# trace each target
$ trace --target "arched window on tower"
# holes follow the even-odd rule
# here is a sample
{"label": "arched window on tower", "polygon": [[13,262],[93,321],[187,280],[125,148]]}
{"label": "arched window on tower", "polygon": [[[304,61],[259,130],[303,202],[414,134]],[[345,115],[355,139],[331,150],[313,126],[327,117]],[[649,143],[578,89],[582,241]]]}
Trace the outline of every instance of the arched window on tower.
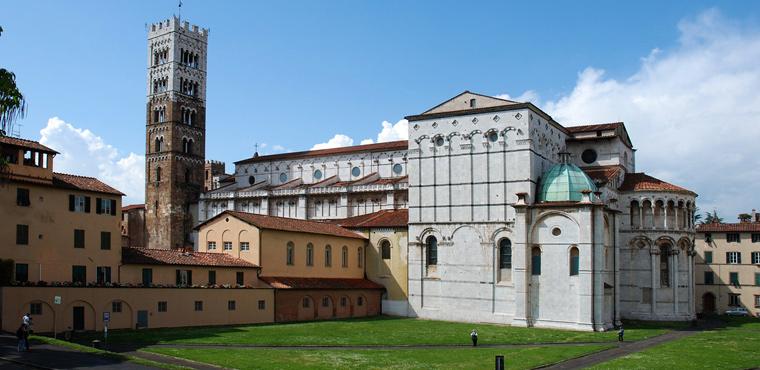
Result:
{"label": "arched window on tower", "polygon": [[156,136],[155,140],[154,151],[156,152],[160,152],[162,149],[161,141],[158,136],[157,138]]}
{"label": "arched window on tower", "polygon": [[189,139],[187,143],[187,149],[186,153],[191,154],[193,153],[193,139]]}
{"label": "arched window on tower", "polygon": [[508,238],[504,238],[499,241],[499,281],[507,281],[511,280],[512,257],[512,253],[511,242]]}
{"label": "arched window on tower", "polygon": [[670,262],[671,246],[668,244],[664,244],[660,246],[660,287],[670,287]]}
{"label": "arched window on tower", "polygon": [[570,276],[574,276],[579,275],[579,249],[576,247],[572,247],[570,250],[570,270],[569,274]]}
{"label": "arched window on tower", "polygon": [[183,153],[187,153],[188,151],[188,140],[185,138],[183,138],[182,141],[182,149]]}
{"label": "arched window on tower", "polygon": [[428,266],[433,266],[437,265],[437,240],[435,236],[431,235],[426,238],[425,248],[426,250],[426,261]]}
{"label": "arched window on tower", "polygon": [[196,53],[196,55],[194,55],[194,62],[193,66],[196,68],[198,68],[199,64],[199,57]]}
{"label": "arched window on tower", "polygon": [[541,249],[538,247],[533,247],[531,250],[531,274],[537,276],[541,275]]}
{"label": "arched window on tower", "polygon": [[189,114],[189,118],[188,123],[190,126],[194,126],[195,124],[196,113],[195,111],[191,111]]}
{"label": "arched window on tower", "polygon": [[155,180],[156,182],[160,182],[161,180],[161,167],[157,167],[155,171]]}

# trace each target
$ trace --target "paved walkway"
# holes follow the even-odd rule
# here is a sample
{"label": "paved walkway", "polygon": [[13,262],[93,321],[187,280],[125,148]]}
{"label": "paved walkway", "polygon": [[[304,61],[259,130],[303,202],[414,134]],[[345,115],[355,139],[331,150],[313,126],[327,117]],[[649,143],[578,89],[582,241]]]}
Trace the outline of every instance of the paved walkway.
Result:
{"label": "paved walkway", "polygon": [[17,340],[15,336],[5,335],[0,335],[0,368],[5,369],[30,368],[43,369],[102,369],[135,370],[151,369],[153,368],[133,363],[89,353],[80,352],[70,349],[53,345],[32,343],[31,352],[17,352]]}

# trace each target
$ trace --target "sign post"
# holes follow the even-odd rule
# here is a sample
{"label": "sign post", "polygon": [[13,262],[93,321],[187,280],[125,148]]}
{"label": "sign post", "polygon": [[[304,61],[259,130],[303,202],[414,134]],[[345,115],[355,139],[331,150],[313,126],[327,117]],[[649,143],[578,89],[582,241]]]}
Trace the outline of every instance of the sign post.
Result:
{"label": "sign post", "polygon": [[505,365],[504,356],[502,355],[496,355],[495,360],[495,369],[498,370],[503,370],[505,369]]}
{"label": "sign post", "polygon": [[[54,339],[57,339],[57,335],[56,318],[57,315],[53,315],[53,323]],[[52,302],[56,305],[60,305],[62,301],[61,296],[56,296],[58,295],[54,296],[54,302]]]}
{"label": "sign post", "polygon": [[110,312],[103,312],[104,332],[104,349],[106,349],[107,351],[108,346],[107,342],[108,332],[108,327],[110,320]]}

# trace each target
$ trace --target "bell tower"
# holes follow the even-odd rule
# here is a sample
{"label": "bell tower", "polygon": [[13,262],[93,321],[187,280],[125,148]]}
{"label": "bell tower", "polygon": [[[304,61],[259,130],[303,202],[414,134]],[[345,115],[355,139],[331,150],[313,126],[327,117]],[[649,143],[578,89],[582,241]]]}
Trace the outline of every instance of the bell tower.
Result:
{"label": "bell tower", "polygon": [[197,220],[197,203],[204,184],[205,138],[205,113],[207,50],[208,30],[185,22],[176,17],[149,25],[148,40],[147,102],[146,121],[146,190],[145,194],[147,247],[165,249],[186,247],[193,244],[192,229]]}

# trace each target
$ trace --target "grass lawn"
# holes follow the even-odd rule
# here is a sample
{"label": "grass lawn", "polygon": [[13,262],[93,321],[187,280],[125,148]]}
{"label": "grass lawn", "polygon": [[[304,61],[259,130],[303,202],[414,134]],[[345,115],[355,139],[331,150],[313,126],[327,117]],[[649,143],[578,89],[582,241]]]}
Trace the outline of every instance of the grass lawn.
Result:
{"label": "grass lawn", "polygon": [[726,328],[703,332],[685,338],[670,342],[599,365],[595,369],[671,369],[678,368],[701,369],[739,369],[752,368],[760,366],[760,320],[753,318],[723,318],[727,324]]}
{"label": "grass lawn", "polygon": [[171,365],[157,362],[132,356],[115,353],[90,347],[65,341],[42,336],[31,336],[32,342],[48,344],[71,349],[76,351],[89,353],[113,359],[117,361],[126,362],[131,362],[146,366],[174,370],[187,369],[184,367]]}
{"label": "grass lawn", "polygon": [[[609,342],[617,340],[615,331],[600,333],[547,329],[511,327],[503,325],[460,323],[380,316],[382,317],[342,320],[297,323],[212,327],[152,329],[135,331],[131,330],[109,330],[109,343],[149,344],[238,344],[295,346],[300,345],[368,345],[465,344],[469,343],[469,332],[474,328],[478,329],[480,344],[510,344],[588,342]],[[637,340],[664,333],[668,324],[661,324],[657,327],[646,324],[632,322],[626,325],[626,340]],[[684,326],[686,324],[676,323],[672,327]],[[78,340],[90,340],[90,336]]]}
{"label": "grass lawn", "polygon": [[410,349],[396,350],[296,350],[261,349],[204,349],[150,348],[148,351],[231,368],[242,369],[271,369],[294,368],[323,369],[350,368],[375,369],[493,369],[496,355],[505,355],[506,367],[512,369],[528,369],[544,364],[548,364],[602,350],[611,345],[594,345],[551,347],[535,347],[514,349],[468,348],[425,350]]}

